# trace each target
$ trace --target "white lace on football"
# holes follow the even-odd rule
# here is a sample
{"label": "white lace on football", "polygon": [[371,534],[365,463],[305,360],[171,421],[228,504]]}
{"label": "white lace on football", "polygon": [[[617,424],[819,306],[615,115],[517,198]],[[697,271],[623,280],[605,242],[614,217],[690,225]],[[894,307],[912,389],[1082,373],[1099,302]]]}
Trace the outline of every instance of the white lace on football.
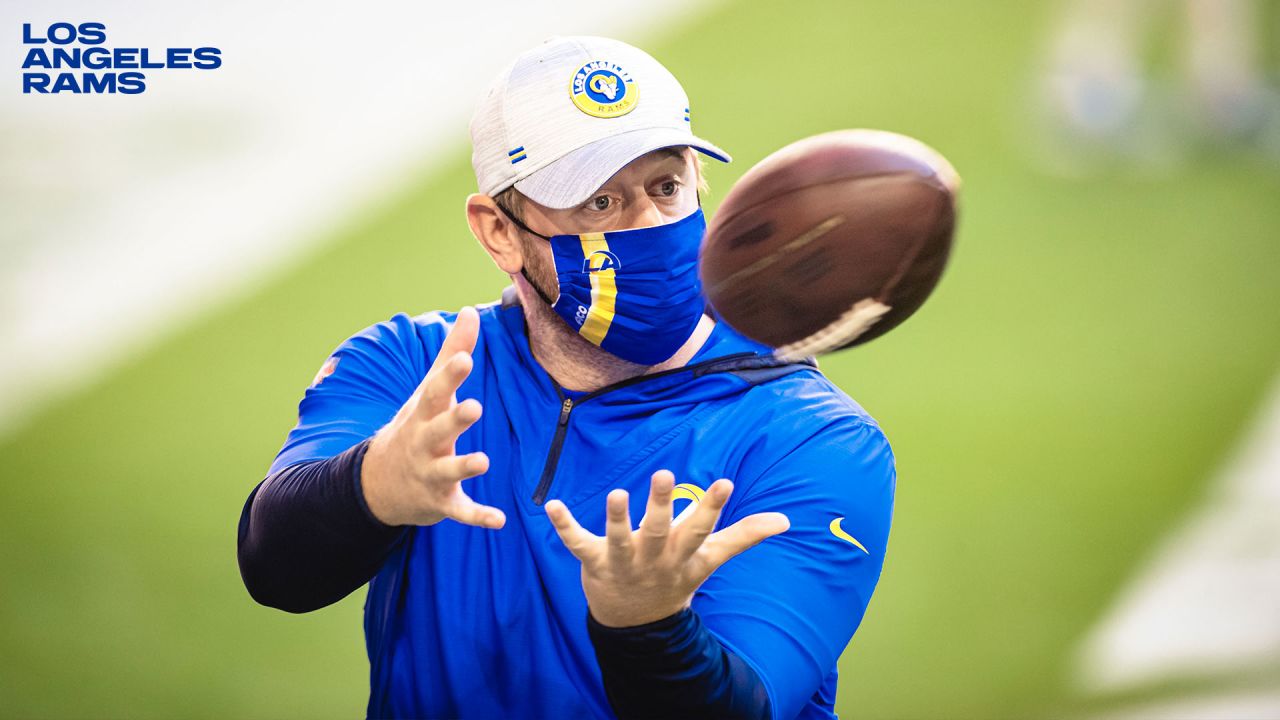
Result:
{"label": "white lace on football", "polygon": [[776,349],[775,355],[781,359],[792,361],[825,353],[851,342],[861,335],[892,308],[872,298],[865,298],[856,303],[832,323],[809,336]]}

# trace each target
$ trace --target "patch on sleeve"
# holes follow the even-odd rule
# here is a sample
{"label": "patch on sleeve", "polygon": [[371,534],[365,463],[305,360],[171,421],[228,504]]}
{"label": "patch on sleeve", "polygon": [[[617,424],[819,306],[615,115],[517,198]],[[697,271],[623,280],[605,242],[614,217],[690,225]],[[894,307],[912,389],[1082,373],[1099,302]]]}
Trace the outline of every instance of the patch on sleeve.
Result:
{"label": "patch on sleeve", "polygon": [[315,375],[308,389],[318,386],[321,382],[335,371],[340,358],[336,356],[331,356],[325,362]]}

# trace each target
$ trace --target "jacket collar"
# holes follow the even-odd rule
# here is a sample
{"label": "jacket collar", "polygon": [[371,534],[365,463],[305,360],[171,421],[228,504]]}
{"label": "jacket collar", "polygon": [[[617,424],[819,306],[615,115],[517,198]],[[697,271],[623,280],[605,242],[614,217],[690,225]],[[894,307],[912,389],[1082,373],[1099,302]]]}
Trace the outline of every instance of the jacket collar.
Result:
{"label": "jacket collar", "polygon": [[[682,372],[678,370],[632,379],[616,390],[610,389],[599,396],[602,401],[607,399],[609,403],[656,399],[694,401],[708,399],[704,396],[708,391],[713,395],[731,391],[726,382],[700,383],[699,392],[690,392],[690,383],[700,378],[712,378],[695,372]],[[546,393],[549,399],[559,403],[563,398],[554,381],[536,360],[532,354],[527,335],[524,313],[514,286],[508,286],[502,291],[502,300],[493,307],[503,328],[504,339],[515,354],[522,369],[532,376],[541,393]],[[772,348],[744,337],[719,318],[707,340],[685,367],[690,368],[724,357],[749,354],[768,355],[772,353]],[[741,390],[740,383],[733,383],[733,391]],[[708,314],[715,318],[714,312],[708,307]]]}

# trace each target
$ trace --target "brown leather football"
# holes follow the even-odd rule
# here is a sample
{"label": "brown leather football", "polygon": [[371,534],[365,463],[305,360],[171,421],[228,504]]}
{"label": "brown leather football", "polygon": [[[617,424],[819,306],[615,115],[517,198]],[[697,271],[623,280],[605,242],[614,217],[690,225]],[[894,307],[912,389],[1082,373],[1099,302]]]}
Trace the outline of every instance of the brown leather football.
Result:
{"label": "brown leather football", "polygon": [[816,135],[788,145],[760,161],[735,184],[718,209],[701,247],[700,271],[705,293],[717,314],[743,335],[776,348],[779,355],[794,358],[816,355],[867,342],[898,326],[920,307],[938,283],[950,253],[956,220],[959,178],[952,166],[938,153],[915,139],[886,131],[850,129]]}

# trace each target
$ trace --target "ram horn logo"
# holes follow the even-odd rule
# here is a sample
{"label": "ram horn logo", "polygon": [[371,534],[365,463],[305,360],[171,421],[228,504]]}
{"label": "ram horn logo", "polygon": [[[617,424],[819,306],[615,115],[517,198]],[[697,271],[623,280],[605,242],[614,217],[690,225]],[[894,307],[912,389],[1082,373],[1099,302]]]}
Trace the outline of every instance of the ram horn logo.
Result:
{"label": "ram horn logo", "polygon": [[589,84],[592,91],[604,95],[611,101],[617,99],[618,89],[617,83],[618,79],[616,75],[594,74],[590,79]]}
{"label": "ram horn logo", "polygon": [[703,499],[705,492],[702,488],[690,483],[679,483],[673,489],[672,500],[684,499],[689,500],[695,503],[699,502]]}
{"label": "ram horn logo", "polygon": [[621,269],[621,264],[617,256],[606,250],[596,250],[584,259],[582,273],[589,273],[598,272],[610,269],[617,271]]}
{"label": "ram horn logo", "polygon": [[679,515],[674,518],[673,522],[673,526],[678,525],[694,513],[696,508],[705,496],[705,489],[691,483],[679,483],[673,489],[672,498],[672,502],[683,499],[691,501],[689,503]]}

